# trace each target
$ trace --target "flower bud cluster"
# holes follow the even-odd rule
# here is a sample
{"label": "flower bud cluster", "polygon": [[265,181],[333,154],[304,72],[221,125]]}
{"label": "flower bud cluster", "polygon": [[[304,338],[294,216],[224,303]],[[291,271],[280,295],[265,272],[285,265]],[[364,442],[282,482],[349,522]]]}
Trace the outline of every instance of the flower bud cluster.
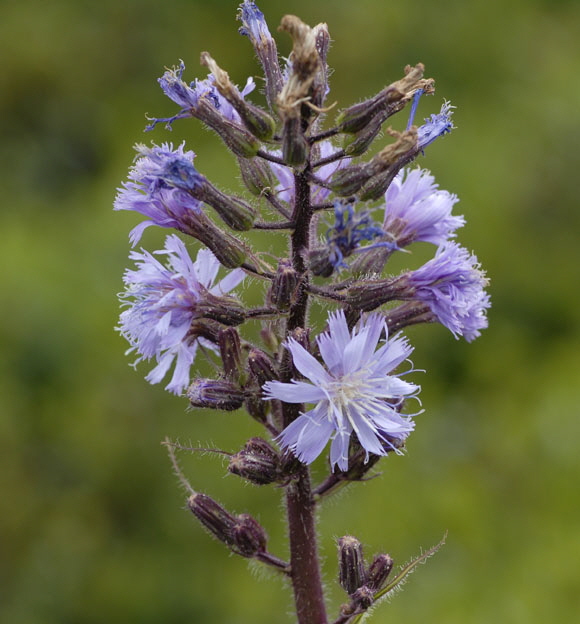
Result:
{"label": "flower bud cluster", "polygon": [[353,613],[357,610],[366,610],[373,604],[375,595],[385,584],[393,568],[393,559],[387,554],[378,554],[367,567],[364,559],[362,545],[356,537],[348,535],[340,538],[338,542],[339,570],[339,583],[344,590],[351,598],[351,604],[343,606],[343,613]]}

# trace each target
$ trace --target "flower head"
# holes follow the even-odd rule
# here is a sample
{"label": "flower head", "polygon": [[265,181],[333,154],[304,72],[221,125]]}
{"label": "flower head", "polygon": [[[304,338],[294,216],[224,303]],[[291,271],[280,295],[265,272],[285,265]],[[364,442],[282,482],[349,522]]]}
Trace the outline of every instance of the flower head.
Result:
{"label": "flower head", "polygon": [[444,190],[439,190],[434,178],[427,170],[417,169],[409,170],[403,169],[392,182],[385,193],[385,202],[384,229],[395,237],[399,245],[403,246],[415,241],[422,241],[440,245],[455,235],[455,230],[464,225],[465,221],[463,217],[450,215],[453,206],[458,200],[457,196]]}
{"label": "flower head", "polygon": [[134,246],[139,240],[145,228],[151,225],[172,228],[183,231],[189,214],[200,210],[200,202],[192,197],[187,191],[193,188],[201,182],[202,177],[193,166],[194,152],[184,150],[183,144],[174,149],[172,144],[165,143],[160,146],[147,147],[143,145],[137,145],[136,149],[139,155],[129,174],[129,180],[120,188],[114,203],[115,210],[133,210],[147,216],[149,220],[142,222],[131,231],[130,239]]}
{"label": "flower head", "polygon": [[433,114],[428,118],[425,119],[425,123],[418,128],[418,146],[422,149],[439,137],[450,132],[455,127],[451,118],[454,107],[446,100],[442,106],[439,114]]}
{"label": "flower head", "polygon": [[250,0],[245,0],[239,7],[238,19],[244,24],[239,29],[239,33],[250,38],[254,44],[271,39],[272,38],[263,14],[254,2]]}
{"label": "flower head", "polygon": [[[158,81],[163,91],[167,96],[181,107],[180,113],[168,118],[152,118],[151,123],[145,130],[152,130],[158,123],[165,122],[167,128],[171,130],[171,125],[175,120],[190,117],[195,117],[199,115],[199,107],[201,99],[209,101],[222,117],[231,122],[240,123],[239,115],[232,106],[219,92],[214,84],[214,76],[210,73],[204,81],[196,79],[189,84],[182,79],[185,68],[184,62],[180,60],[180,65],[171,69],[167,69]],[[253,78],[249,77],[240,95],[244,97],[256,88]]]}
{"label": "flower head", "polygon": [[[373,222],[368,211],[364,210],[356,211],[353,203],[336,200],[334,204],[335,221],[333,226],[326,231],[326,244],[310,252],[310,267],[314,275],[329,277],[335,271],[344,268],[348,268],[345,258],[357,253],[367,253],[378,248],[385,248],[391,251],[398,249],[396,243],[386,239],[384,231]],[[361,241],[371,241],[381,239],[369,245],[361,246]]]}
{"label": "flower head", "polygon": [[243,270],[234,270],[218,283],[214,284],[220,263],[208,249],[201,249],[193,263],[183,243],[175,234],[166,238],[165,248],[156,254],[167,256],[166,265],[162,264],[147,251],[131,252],[130,257],[136,264],[136,270],[127,270],[124,276],[126,291],[119,296],[126,308],[120,315],[119,330],[131,345],[129,351],[136,351],[140,356],[135,363],[155,357],[158,363],[145,378],[151,383],[160,383],[175,360],[174,373],[166,389],[179,395],[189,383],[189,372],[195,356],[200,339],[187,337],[193,320],[206,315],[208,300],[224,295],[241,282],[244,277]]}
{"label": "flower head", "polygon": [[384,344],[376,350],[382,333],[388,331],[384,319],[378,314],[369,315],[358,327],[349,332],[344,313],[340,310],[329,315],[328,331],[318,336],[317,343],[326,368],[295,340],[289,339],[286,345],[292,356],[295,368],[309,381],[293,381],[289,383],[270,381],[263,385],[266,399],[277,399],[287,403],[314,403],[314,407],[301,415],[282,431],[278,439],[283,447],[291,449],[302,462],[310,464],[322,451],[331,438],[330,460],[332,465],[347,471],[350,436],[354,432],[367,454],[385,455],[393,446],[389,439],[404,440],[415,426],[408,416],[401,415],[397,409],[402,398],[417,395],[419,387],[401,379],[399,375],[388,374],[409,356],[412,349],[403,337],[388,338]]}
{"label": "flower head", "polygon": [[436,320],[445,326],[456,336],[462,335],[469,343],[480,335],[480,330],[487,327],[486,309],[491,305],[490,298],[483,288],[489,283],[480,267],[476,257],[454,242],[448,242],[439,247],[434,258],[418,269],[408,275],[409,284],[415,289],[414,298],[428,305]]}

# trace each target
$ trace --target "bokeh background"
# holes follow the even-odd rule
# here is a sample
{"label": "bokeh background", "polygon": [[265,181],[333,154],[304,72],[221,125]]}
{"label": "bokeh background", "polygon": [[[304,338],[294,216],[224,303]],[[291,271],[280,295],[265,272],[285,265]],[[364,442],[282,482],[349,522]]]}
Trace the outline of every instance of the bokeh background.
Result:
{"label": "bokeh background", "polygon": [[[190,78],[205,75],[198,64],[199,52],[208,49],[238,84],[259,71],[249,42],[237,34],[236,1],[4,0],[0,5],[1,304],[0,309],[0,620],[9,624],[195,623],[264,624],[293,621],[291,597],[280,579],[266,576],[209,539],[183,508],[184,499],[160,442],[166,436],[234,451],[260,429],[240,413],[187,412],[185,402],[142,380],[147,367],[134,371],[123,353],[127,346],[115,331],[122,272],[127,265],[128,232],[140,219],[135,215],[111,211],[116,186],[125,178],[136,141],[188,140],[200,169],[225,189],[237,190],[236,165],[217,138],[189,120],[144,136],[145,113],[168,116],[176,109],[161,93],[155,78],[183,58]],[[364,542],[367,554],[387,551],[401,564],[448,533],[446,546],[411,578],[404,591],[379,609],[373,621],[531,624],[549,621],[572,622],[580,615],[579,376],[580,281],[578,187],[580,133],[578,63],[579,3],[571,0],[395,1],[264,0],[261,4],[273,32],[282,15],[291,11],[312,24],[325,20],[335,41],[328,60],[334,68],[331,99],[344,106],[370,95],[399,77],[405,64],[422,61],[437,81],[436,97],[422,101],[420,115],[437,111],[444,97],[457,106],[455,132],[431,146],[420,164],[431,169],[442,187],[460,195],[457,211],[469,221],[458,240],[475,251],[491,278],[490,328],[472,345],[456,340],[442,327],[419,327],[410,332],[416,366],[427,371],[420,379],[424,409],[405,455],[383,461],[384,475],[328,501],[320,512],[320,540],[332,614],[344,598],[336,588],[336,538],[352,532]],[[182,465],[193,485],[238,512],[253,512],[269,530],[273,550],[285,557],[285,536],[279,491],[243,485],[216,457],[181,455]],[[159,248],[165,233],[149,229],[142,242],[149,249]],[[289,38],[279,36],[280,51],[289,52]]]}

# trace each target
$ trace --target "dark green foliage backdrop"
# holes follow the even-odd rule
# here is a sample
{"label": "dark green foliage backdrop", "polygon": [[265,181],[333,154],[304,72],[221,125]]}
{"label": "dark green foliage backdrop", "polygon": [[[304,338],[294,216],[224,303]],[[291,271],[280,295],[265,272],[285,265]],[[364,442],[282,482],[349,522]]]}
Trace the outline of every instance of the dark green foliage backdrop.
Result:
{"label": "dark green foliage backdrop", "polygon": [[[114,190],[125,176],[135,141],[187,140],[201,170],[227,190],[238,187],[234,163],[217,139],[191,122],[143,136],[144,112],[165,116],[175,110],[155,83],[164,68],[185,59],[189,76],[202,76],[198,52],[208,49],[238,83],[258,70],[248,41],[236,35],[235,1],[140,1],[4,0],[0,8],[0,142],[2,262],[0,393],[0,619],[11,624],[60,624],[224,622],[233,624],[291,622],[291,600],[279,580],[248,573],[248,566],[208,538],[182,509],[183,499],[159,442],[167,435],[233,450],[259,429],[239,414],[191,413],[180,400],[142,381],[146,368],[133,372],[123,354],[126,345],[113,330],[118,312],[116,298],[129,249],[127,233],[138,217],[111,212]],[[437,80],[437,95],[422,103],[421,115],[436,111],[444,97],[457,106],[456,131],[431,147],[421,164],[433,170],[442,187],[460,195],[458,210],[468,218],[459,241],[475,250],[493,282],[489,331],[471,346],[456,340],[440,327],[420,327],[411,332],[416,367],[428,370],[421,380],[424,408],[406,455],[383,461],[384,476],[349,490],[323,507],[321,539],[328,588],[334,588],[335,538],[351,532],[360,537],[369,554],[387,549],[400,564],[450,531],[447,546],[412,578],[404,592],[376,613],[374,622],[523,623],[576,620],[580,590],[579,477],[579,217],[577,197],[580,133],[577,33],[580,5],[573,1],[524,0],[372,2],[276,0],[261,3],[273,30],[284,13],[293,12],[312,24],[325,20],[335,41],[331,54],[333,99],[340,107],[366,97],[399,76],[404,64],[422,61]],[[255,513],[269,529],[274,549],[283,554],[284,535],[278,491],[242,486],[214,457],[183,457],[183,465],[194,484],[237,511]],[[142,242],[153,250],[164,233],[149,231]],[[328,590],[336,607],[343,598],[335,589]]]}

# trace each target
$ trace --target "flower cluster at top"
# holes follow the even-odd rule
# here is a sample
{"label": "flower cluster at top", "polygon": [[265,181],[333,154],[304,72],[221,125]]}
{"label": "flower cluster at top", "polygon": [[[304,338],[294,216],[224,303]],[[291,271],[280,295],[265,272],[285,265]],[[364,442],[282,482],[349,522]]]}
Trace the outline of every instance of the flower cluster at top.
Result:
{"label": "flower cluster at top", "polygon": [[[163,251],[133,251],[130,256],[136,267],[126,271],[119,329],[139,361],[154,361],[146,379],[153,384],[168,378],[167,391],[186,396],[194,407],[234,410],[242,407],[262,424],[283,450],[290,451],[301,463],[310,464],[328,447],[332,469],[360,477],[371,460],[402,448],[415,423],[407,401],[417,397],[420,387],[401,377],[414,371],[406,361],[413,349],[399,331],[416,323],[441,323],[455,336],[472,342],[487,325],[487,280],[475,256],[453,240],[466,220],[452,211],[459,198],[437,186],[432,173],[412,163],[454,128],[450,103],[415,125],[416,109],[434,93],[434,80],[424,77],[424,65],[407,66],[398,78],[375,94],[330,116],[328,56],[330,37],[326,23],[311,27],[293,15],[284,16],[279,29],[291,37],[294,49],[281,65],[276,43],[255,2],[245,0],[239,9],[240,33],[248,39],[263,70],[265,106],[248,99],[256,84],[248,77],[241,89],[206,51],[200,60],[210,73],[188,82],[184,61],[158,78],[162,90],[177,107],[165,118],[150,118],[149,131],[162,122],[169,131],[193,117],[216,133],[237,162],[244,189],[235,195],[218,188],[203,174],[203,159],[181,145],[165,142],[137,145],[135,161],[116,198],[115,209],[135,211],[145,217],[129,234],[134,247],[150,225],[171,230]],[[388,273],[389,257],[402,251],[412,264],[412,243],[430,243],[434,256],[422,266],[395,275]],[[264,286],[263,305],[253,307],[243,301],[240,283]],[[256,230],[268,231],[277,248],[255,249],[246,233]],[[213,378],[199,378],[199,352],[220,370]],[[261,343],[251,343],[243,327],[259,323]],[[409,113],[396,130],[391,118],[408,106]],[[330,305],[332,310],[321,324],[316,312]],[[374,146],[372,158],[362,158]]]}

